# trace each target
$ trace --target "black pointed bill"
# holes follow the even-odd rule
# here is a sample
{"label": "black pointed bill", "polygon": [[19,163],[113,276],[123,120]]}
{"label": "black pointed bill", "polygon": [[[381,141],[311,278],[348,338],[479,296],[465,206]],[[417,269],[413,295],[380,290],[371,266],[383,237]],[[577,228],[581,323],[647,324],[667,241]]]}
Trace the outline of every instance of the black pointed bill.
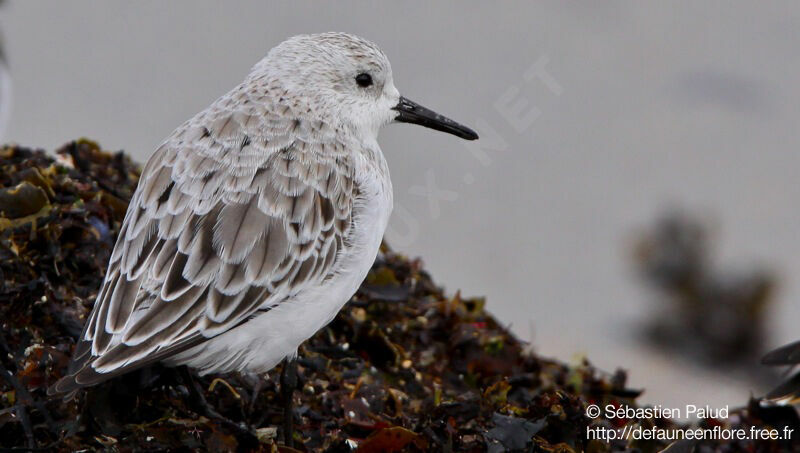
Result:
{"label": "black pointed bill", "polygon": [[418,124],[436,130],[452,134],[467,140],[475,140],[479,138],[477,133],[471,129],[401,96],[400,101],[393,109],[400,112],[394,121]]}

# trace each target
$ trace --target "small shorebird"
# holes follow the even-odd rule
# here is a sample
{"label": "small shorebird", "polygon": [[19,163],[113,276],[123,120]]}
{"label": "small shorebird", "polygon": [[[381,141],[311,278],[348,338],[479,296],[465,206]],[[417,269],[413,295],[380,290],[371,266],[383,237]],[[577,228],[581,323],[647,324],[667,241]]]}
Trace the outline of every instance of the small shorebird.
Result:
{"label": "small shorebird", "polygon": [[386,162],[376,139],[380,128],[391,122],[414,123],[471,140],[479,138],[474,131],[400,96],[394,85],[389,60],[375,44],[347,33],[294,36],[271,50],[239,85],[174,131],[146,163],[124,220],[103,283],[75,350],[68,372],[49,391],[71,397],[79,389],[156,362],[196,369],[200,374],[232,372],[265,373],[286,357],[292,364],[299,345],[332,320],[361,284],[376,257],[392,208],[392,187]]}
{"label": "small shorebird", "polygon": [[[792,376],[780,385],[769,392],[763,399],[767,404],[784,405],[796,405],[800,404],[800,372],[793,370]],[[762,359],[762,364],[770,366],[787,366],[791,369],[800,366],[800,340],[774,350],[765,355]]]}

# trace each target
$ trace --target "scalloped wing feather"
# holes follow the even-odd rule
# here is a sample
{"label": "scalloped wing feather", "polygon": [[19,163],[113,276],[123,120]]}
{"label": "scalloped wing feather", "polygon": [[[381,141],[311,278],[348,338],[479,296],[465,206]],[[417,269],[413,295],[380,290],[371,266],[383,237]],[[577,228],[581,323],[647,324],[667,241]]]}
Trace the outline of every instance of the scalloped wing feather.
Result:
{"label": "scalloped wing feather", "polygon": [[[353,166],[345,149],[327,125],[255,110],[255,103],[244,102],[248,94],[240,87],[174,132],[147,163],[123,223],[104,282],[76,350],[69,372],[50,392],[74,394],[75,390],[173,355],[239,325],[260,308],[268,309],[335,273],[337,258],[350,232],[354,197]],[[236,98],[243,111],[230,111],[231,99]]]}

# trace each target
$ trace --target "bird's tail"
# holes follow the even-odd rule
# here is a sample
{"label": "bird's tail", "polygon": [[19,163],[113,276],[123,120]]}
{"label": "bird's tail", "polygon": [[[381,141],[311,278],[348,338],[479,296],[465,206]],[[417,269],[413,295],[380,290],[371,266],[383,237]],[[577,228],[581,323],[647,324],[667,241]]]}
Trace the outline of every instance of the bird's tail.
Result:
{"label": "bird's tail", "polygon": [[[78,343],[73,353],[73,357],[69,365],[66,375],[61,378],[54,384],[49,387],[47,391],[48,396],[63,396],[65,401],[71,400],[81,388],[101,382],[97,378],[101,376],[100,374],[95,372],[88,363],[91,355],[90,353],[91,343],[84,340]],[[94,379],[90,379],[92,374],[96,375]]]}

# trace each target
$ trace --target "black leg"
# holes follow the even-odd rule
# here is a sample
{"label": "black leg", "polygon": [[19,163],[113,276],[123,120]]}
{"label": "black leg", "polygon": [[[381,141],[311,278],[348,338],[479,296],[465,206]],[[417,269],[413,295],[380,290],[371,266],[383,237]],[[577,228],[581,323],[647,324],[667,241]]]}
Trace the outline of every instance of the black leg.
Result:
{"label": "black leg", "polygon": [[216,420],[233,431],[237,434],[249,437],[253,437],[253,435],[249,430],[230,420],[218,412],[209,404],[199,383],[194,379],[186,366],[180,366],[181,378],[190,393],[190,403],[199,409],[201,413],[209,418]]}
{"label": "black leg", "polygon": [[296,359],[284,359],[284,365],[280,376],[281,393],[283,397],[284,408],[283,442],[287,446],[293,449],[293,417],[294,413],[293,406],[293,394],[297,384],[297,364]]}

